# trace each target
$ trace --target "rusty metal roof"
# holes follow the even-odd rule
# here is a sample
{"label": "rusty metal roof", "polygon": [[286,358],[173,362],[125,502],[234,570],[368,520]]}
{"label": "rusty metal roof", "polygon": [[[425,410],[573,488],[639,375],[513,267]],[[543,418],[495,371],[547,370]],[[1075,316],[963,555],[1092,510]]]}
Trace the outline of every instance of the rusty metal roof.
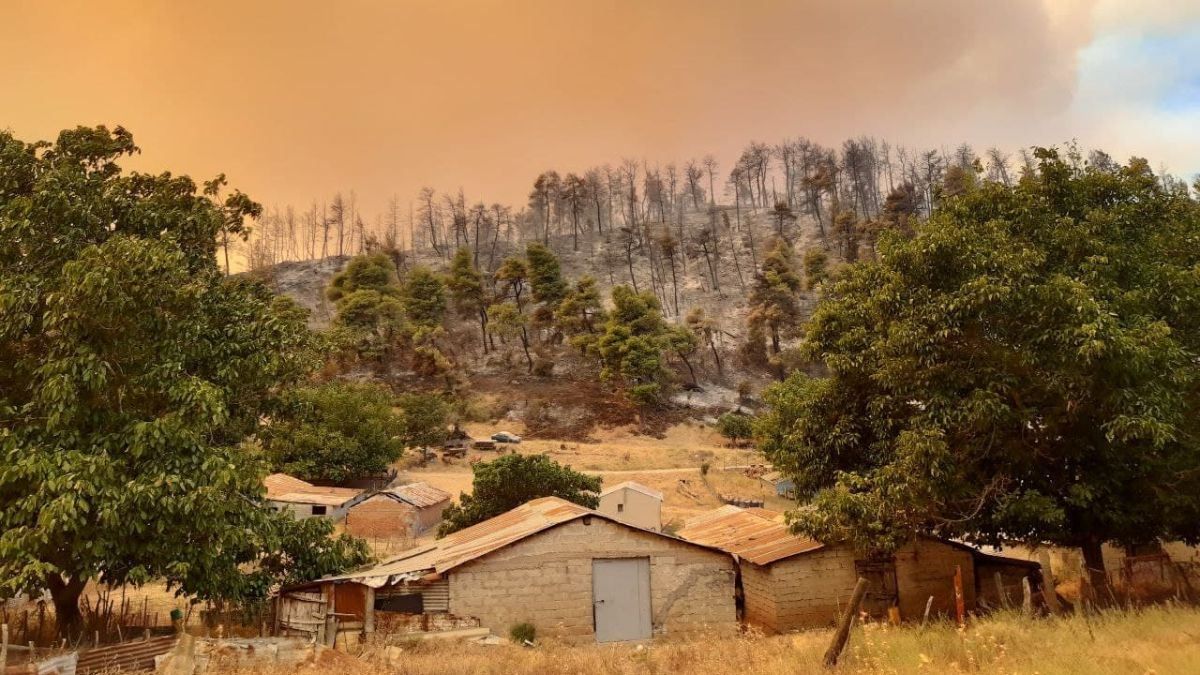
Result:
{"label": "rusty metal roof", "polygon": [[361,495],[363,491],[351,488],[329,487],[316,486],[299,479],[282,473],[268,475],[264,480],[264,484],[267,490],[267,499],[276,502],[311,504],[331,506],[339,506]]}
{"label": "rusty metal roof", "polygon": [[297,585],[293,588],[326,581],[351,581],[377,588],[386,585],[418,580],[431,573],[442,574],[459,566],[538,533],[564,523],[588,516],[597,518],[628,528],[711,550],[720,550],[700,542],[692,542],[631,525],[557,497],[546,497],[533,500],[495,517],[449,535],[427,546],[416,548],[376,565],[354,572]]}
{"label": "rusty metal roof", "polygon": [[451,499],[452,495],[448,492],[432,486],[424,482],[416,482],[383,490],[379,493],[399,500],[418,508],[423,508],[436,505]]}
{"label": "rusty metal roof", "polygon": [[779,513],[759,508],[750,510],[731,505],[727,505],[689,520],[677,534],[684,539],[718,548],[757,565],[768,565],[782,559],[817,550],[823,547],[822,543],[810,538],[792,534]]}
{"label": "rusty metal roof", "polygon": [[292,492],[299,492],[314,487],[312,484],[284,473],[274,473],[267,476],[263,481],[267,491],[267,497],[272,498],[276,495],[284,494]]}

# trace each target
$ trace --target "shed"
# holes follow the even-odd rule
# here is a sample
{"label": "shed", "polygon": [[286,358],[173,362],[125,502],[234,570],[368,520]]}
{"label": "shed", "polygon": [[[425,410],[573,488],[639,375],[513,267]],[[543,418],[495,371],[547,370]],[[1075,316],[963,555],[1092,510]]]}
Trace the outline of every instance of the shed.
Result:
{"label": "shed", "polygon": [[312,517],[322,517],[333,520],[341,520],[346,514],[349,508],[363,499],[367,494],[362,490],[351,488],[317,486],[289,475],[281,473],[276,473],[267,476],[264,480],[267,501],[274,509],[290,513],[297,519],[304,519]]}
{"label": "shed", "polygon": [[450,505],[451,494],[421,481],[379,491],[350,507],[347,514],[345,525],[347,532],[359,537],[397,539],[417,537],[433,528],[441,521],[444,510]]}
{"label": "shed", "polygon": [[654,635],[736,631],[735,564],[729,555],[717,549],[640,528],[558,498],[536,499],[503,514],[358,572],[321,579],[286,589],[278,614],[290,617],[290,596],[325,598],[336,616],[345,615],[353,631],[360,616],[364,632],[372,632],[377,624],[388,624],[389,614],[424,614],[428,623],[451,624],[467,617],[503,636],[517,623],[531,623],[539,635],[551,635],[574,641],[615,641],[648,639]]}
{"label": "shed", "polygon": [[612,486],[602,491],[599,496],[598,512],[632,525],[657,532],[662,530],[661,512],[663,499],[663,493],[636,482],[627,481]]}
{"label": "shed", "polygon": [[771,471],[761,476],[760,480],[772,486],[778,496],[793,499],[795,498],[795,485],[793,480],[784,476],[780,471]]}
{"label": "shed", "polygon": [[[961,568],[965,608],[976,608],[977,586],[976,555],[984,555],[964,544],[921,537],[901,548],[888,558],[864,559],[849,544],[829,544],[791,533],[781,514],[762,509],[749,510],[727,505],[688,521],[679,533],[682,538],[718,547],[734,555],[738,561],[744,620],[773,633],[832,624],[850,597],[860,575],[870,581],[863,609],[873,616],[885,617],[889,607],[897,606],[903,619],[921,618],[930,597],[934,614],[953,614],[955,605],[953,576]],[[996,564],[1010,560],[996,556],[983,556]],[[1028,570],[1028,561],[1013,561]]]}

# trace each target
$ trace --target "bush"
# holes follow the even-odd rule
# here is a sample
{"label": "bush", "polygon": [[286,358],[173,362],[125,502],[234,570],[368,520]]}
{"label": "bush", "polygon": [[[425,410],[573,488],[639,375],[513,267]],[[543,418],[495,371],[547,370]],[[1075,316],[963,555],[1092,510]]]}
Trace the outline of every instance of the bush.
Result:
{"label": "bush", "polygon": [[524,622],[513,625],[510,629],[509,635],[511,641],[517,644],[533,644],[536,638],[536,630],[534,626],[527,622]]}
{"label": "bush", "polygon": [[751,438],[753,431],[753,418],[739,410],[722,414],[717,421],[717,430],[735,445]]}

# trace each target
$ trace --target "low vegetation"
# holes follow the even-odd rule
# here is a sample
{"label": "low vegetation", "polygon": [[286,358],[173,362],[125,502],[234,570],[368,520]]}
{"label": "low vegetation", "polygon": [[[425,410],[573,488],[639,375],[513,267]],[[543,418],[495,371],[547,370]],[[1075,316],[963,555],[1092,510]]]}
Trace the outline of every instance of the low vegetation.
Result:
{"label": "low vegetation", "polygon": [[1076,615],[1058,619],[1033,620],[1007,613],[987,617],[960,629],[950,624],[894,627],[872,624],[855,628],[837,668],[829,671],[820,664],[832,631],[815,631],[767,638],[752,634],[716,639],[661,640],[647,646],[629,645],[567,646],[545,638],[533,649],[510,644],[490,646],[432,642],[406,644],[394,661],[388,663],[381,648],[367,647],[358,658],[333,654],[313,665],[253,671],[258,675],[291,673],[332,675],[402,673],[409,675],[505,674],[523,672],[545,675],[643,675],[653,673],[791,675],[811,673],[884,674],[983,672],[1028,675],[1128,675],[1192,673],[1200,659],[1200,611],[1176,605],[1139,610],[1114,611],[1088,617]]}

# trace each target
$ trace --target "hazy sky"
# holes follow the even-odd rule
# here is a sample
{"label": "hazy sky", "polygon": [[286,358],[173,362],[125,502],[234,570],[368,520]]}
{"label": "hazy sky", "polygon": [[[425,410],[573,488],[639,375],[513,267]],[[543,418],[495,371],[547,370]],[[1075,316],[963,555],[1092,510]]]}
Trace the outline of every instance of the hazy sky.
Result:
{"label": "hazy sky", "polygon": [[1193,0],[929,0],[794,2],[759,0],[460,0],[100,1],[0,0],[0,124],[26,139],[50,138],[64,126],[102,123],[129,127],[143,151],[138,168],[189,173],[199,180],[224,171],[233,183],[266,204],[304,203],[354,188],[367,211],[378,210],[392,193],[408,201],[422,185],[466,190],[469,199],[523,203],[534,176],[546,167],[567,171],[630,157],[664,163],[714,152],[725,170],[745,142],[803,135],[829,144],[863,133],[910,145],[1014,147],[1077,140],[1123,158],[1134,152],[1185,176],[1200,170],[1200,3]]}

